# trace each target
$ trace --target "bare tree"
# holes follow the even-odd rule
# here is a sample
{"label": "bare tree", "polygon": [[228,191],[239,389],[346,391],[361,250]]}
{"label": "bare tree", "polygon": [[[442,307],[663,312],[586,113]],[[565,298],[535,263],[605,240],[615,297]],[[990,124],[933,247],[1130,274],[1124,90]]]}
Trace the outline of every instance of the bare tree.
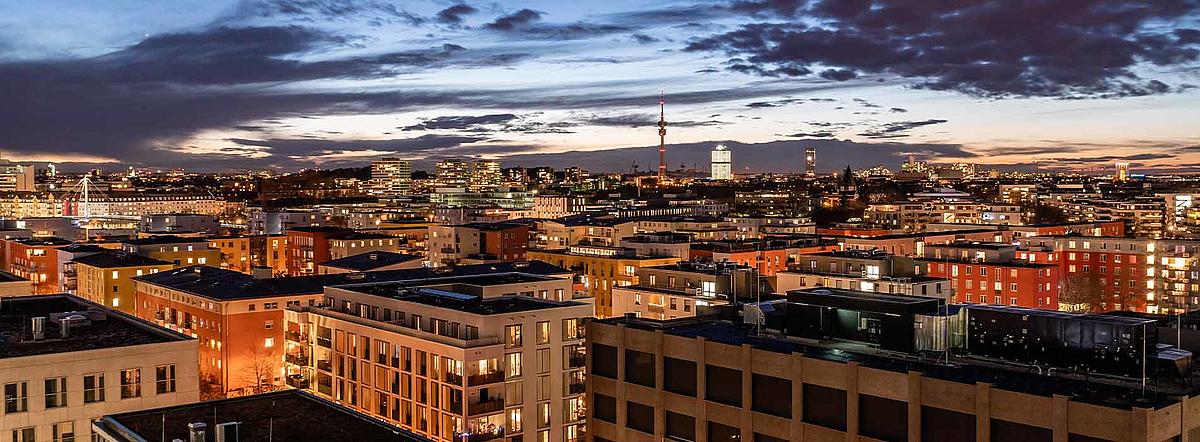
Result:
{"label": "bare tree", "polygon": [[219,377],[214,373],[201,374],[199,378],[200,400],[204,401],[222,399],[226,397],[224,389]]}
{"label": "bare tree", "polygon": [[1063,279],[1063,286],[1059,295],[1059,310],[1069,312],[1077,312],[1081,313],[1102,311],[1104,307],[1103,290],[1097,278],[1076,274],[1072,274]]}
{"label": "bare tree", "polygon": [[276,390],[278,386],[274,384],[274,375],[278,372],[280,364],[276,355],[268,349],[252,344],[245,352],[245,357],[243,367],[241,371],[241,380],[249,385],[248,389],[250,394],[259,394]]}

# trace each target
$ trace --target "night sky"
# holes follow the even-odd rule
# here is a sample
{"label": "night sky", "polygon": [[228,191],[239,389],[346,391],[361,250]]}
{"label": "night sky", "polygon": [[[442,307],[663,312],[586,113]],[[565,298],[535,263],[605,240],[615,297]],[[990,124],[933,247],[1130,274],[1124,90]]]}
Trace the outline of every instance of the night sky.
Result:
{"label": "night sky", "polygon": [[[0,151],[5,159],[59,163],[69,168],[184,167],[197,170],[357,166],[387,154],[426,162],[459,155],[499,158],[512,165],[584,163],[593,170],[656,162],[658,94],[667,91],[668,143],[690,146],[692,156],[675,158],[690,163],[715,142],[733,142],[736,171],[787,171],[796,163],[771,159],[799,157],[804,145],[816,145],[838,161],[822,162],[822,169],[898,163],[908,152],[927,159],[1048,169],[1088,169],[1126,160],[1145,170],[1200,170],[1200,0],[965,0],[501,1],[497,2],[296,0],[254,1],[182,0],[140,2],[124,0],[40,1],[0,0]],[[635,148],[622,153],[588,154],[601,149]]]}

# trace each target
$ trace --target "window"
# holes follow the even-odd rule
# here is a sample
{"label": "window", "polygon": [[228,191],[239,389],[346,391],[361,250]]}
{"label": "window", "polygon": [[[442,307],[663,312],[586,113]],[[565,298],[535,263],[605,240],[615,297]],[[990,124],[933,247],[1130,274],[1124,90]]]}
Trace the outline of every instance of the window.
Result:
{"label": "window", "polygon": [[627,408],[626,427],[646,433],[654,434],[654,423],[655,411],[653,407],[631,401],[627,401]]}
{"label": "window", "polygon": [[35,442],[36,428],[34,427],[26,427],[24,428],[19,428],[12,430],[12,442]]}
{"label": "window", "polygon": [[583,339],[585,336],[584,322],[579,318],[563,319],[563,340]]}
{"label": "window", "polygon": [[264,338],[264,348],[273,348],[274,344],[274,337]]}
{"label": "window", "polygon": [[44,383],[45,409],[63,407],[67,405],[67,377],[47,378]]}
{"label": "window", "polygon": [[653,388],[655,387],[655,358],[653,354],[630,350],[626,350],[625,355],[625,381],[636,384]]}
{"label": "window", "polygon": [[695,362],[668,357],[664,357],[664,390],[674,393],[688,396],[695,397],[696,393],[697,374]]}
{"label": "window", "polygon": [[521,329],[521,325],[510,325],[505,327],[505,348],[511,348],[520,347],[522,344]]}
{"label": "window", "polygon": [[791,392],[791,380],[758,374],[752,374],[752,410],[776,416],[787,418],[791,418],[791,403],[792,397]]}
{"label": "window", "polygon": [[122,370],[120,374],[121,396],[122,399],[141,397],[141,389],[140,368]]}
{"label": "window", "polygon": [[70,421],[52,424],[53,442],[74,442],[75,439],[74,434],[74,422]]}
{"label": "window", "polygon": [[665,431],[667,439],[689,442],[696,440],[695,435],[695,419],[691,416],[670,411],[666,411],[665,416],[666,426]]}
{"label": "window", "polygon": [[863,394],[859,394],[859,434],[880,440],[907,440],[908,432],[907,403],[891,399]]}
{"label": "window", "polygon": [[616,424],[616,401],[613,397],[597,393],[594,394],[593,413],[593,417],[596,419]]}
{"label": "window", "polygon": [[601,344],[593,343],[591,348],[592,354],[592,365],[591,373],[596,375],[613,379],[617,379],[617,348],[610,346]]}
{"label": "window", "polygon": [[548,344],[550,340],[550,323],[547,321],[537,322],[537,344],[541,345],[544,344]]}
{"label": "window", "polygon": [[5,413],[12,413],[28,411],[27,382],[16,382],[14,383],[8,383],[4,385]]}
{"label": "window", "polygon": [[715,402],[736,407],[742,406],[742,372],[739,370],[710,365],[706,365],[706,399]]}
{"label": "window", "polygon": [[509,353],[506,355],[507,369],[507,377],[512,378],[521,376],[522,372],[522,353]]}
{"label": "window", "polygon": [[803,388],[803,422],[841,431],[846,431],[846,414],[847,404],[846,391],[833,388],[804,383]]}
{"label": "window", "polygon": [[84,403],[104,402],[105,398],[105,389],[104,374],[101,373],[84,375]]}
{"label": "window", "polygon": [[156,393],[159,394],[174,392],[176,391],[176,367],[173,363],[169,365],[161,365],[156,367]]}

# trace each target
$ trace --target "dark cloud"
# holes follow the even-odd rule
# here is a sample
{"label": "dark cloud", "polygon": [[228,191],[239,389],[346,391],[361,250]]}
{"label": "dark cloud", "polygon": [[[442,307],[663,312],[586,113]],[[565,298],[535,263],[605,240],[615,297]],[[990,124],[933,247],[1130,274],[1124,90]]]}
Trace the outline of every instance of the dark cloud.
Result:
{"label": "dark cloud", "polygon": [[446,24],[460,24],[464,21],[464,16],[473,14],[479,12],[476,8],[466,4],[457,4],[441,10],[435,15],[438,22]]}
{"label": "dark cloud", "polygon": [[518,118],[515,114],[491,114],[493,115],[471,116],[440,116],[435,118],[424,120],[420,123],[402,128],[404,131],[427,130],[443,130],[476,131],[487,132],[493,130],[490,126],[506,123],[514,120]]}
{"label": "dark cloud", "polygon": [[748,24],[735,30],[691,41],[686,50],[729,54],[726,70],[770,77],[808,77],[820,66],[820,77],[834,81],[846,81],[864,73],[887,74],[913,79],[917,87],[989,97],[1048,97],[1071,98],[1132,96],[1164,93],[1173,90],[1168,84],[1138,76],[1134,68],[1138,65],[1178,66],[1196,63],[1200,56],[1200,33],[1193,29],[1173,29],[1159,25],[1200,14],[1200,0],[1044,0],[1040,1],[962,0],[943,2],[907,0],[823,0],[806,11],[813,20],[771,21]]}
{"label": "dark cloud", "polygon": [[300,17],[310,21],[329,19],[353,19],[376,23],[402,21],[416,26],[424,23],[425,19],[400,8],[393,2],[369,0],[255,0],[241,2],[234,10],[231,18],[255,18],[280,16],[291,17]]}
{"label": "dark cloud", "polygon": [[492,22],[485,26],[490,29],[504,31],[510,31],[526,27],[542,18],[544,13],[530,9],[523,9],[497,18]]}
{"label": "dark cloud", "polygon": [[836,134],[830,131],[814,131],[810,132],[800,132],[787,135],[781,135],[790,138],[832,138],[836,136]]}
{"label": "dark cloud", "polygon": [[642,44],[647,44],[661,41],[660,38],[645,34],[640,33],[636,33],[629,36],[635,42]]}
{"label": "dark cloud", "polygon": [[917,121],[904,121],[887,123],[867,130],[858,135],[870,138],[895,138],[908,136],[908,131],[921,127],[945,123],[949,120],[939,119],[928,119]]}
{"label": "dark cloud", "polygon": [[741,13],[746,13],[754,15],[770,14],[782,17],[794,17],[801,8],[807,3],[806,0],[740,0],[732,2],[730,6],[730,10]]}
{"label": "dark cloud", "polygon": [[889,112],[894,113],[904,113],[908,112],[907,109],[903,108],[895,107],[889,108]]}
{"label": "dark cloud", "polygon": [[[622,127],[636,128],[655,126],[661,117],[657,114],[647,113],[625,113],[623,114],[595,114],[580,116],[577,120],[579,125]],[[668,120],[668,127],[694,127],[713,126],[723,124],[723,122],[715,120],[682,120],[678,121]]]}
{"label": "dark cloud", "polygon": [[378,151],[394,153],[411,153],[452,148],[487,140],[483,137],[428,134],[412,138],[373,140],[342,140],[319,138],[287,138],[255,139],[233,138],[226,140],[238,146],[268,148],[273,154],[289,157],[307,155],[317,152],[330,151],[342,152],[371,151]]}

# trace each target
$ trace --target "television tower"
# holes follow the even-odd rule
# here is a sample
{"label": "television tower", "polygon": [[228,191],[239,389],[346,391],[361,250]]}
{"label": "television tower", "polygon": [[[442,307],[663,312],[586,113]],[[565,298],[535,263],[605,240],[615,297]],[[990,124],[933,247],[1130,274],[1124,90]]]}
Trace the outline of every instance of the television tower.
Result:
{"label": "television tower", "polygon": [[660,97],[660,120],[658,123],[660,140],[659,153],[660,159],[658,167],[658,182],[661,183],[665,181],[667,168],[665,156],[666,151],[665,142],[666,129],[665,112],[665,90]]}

